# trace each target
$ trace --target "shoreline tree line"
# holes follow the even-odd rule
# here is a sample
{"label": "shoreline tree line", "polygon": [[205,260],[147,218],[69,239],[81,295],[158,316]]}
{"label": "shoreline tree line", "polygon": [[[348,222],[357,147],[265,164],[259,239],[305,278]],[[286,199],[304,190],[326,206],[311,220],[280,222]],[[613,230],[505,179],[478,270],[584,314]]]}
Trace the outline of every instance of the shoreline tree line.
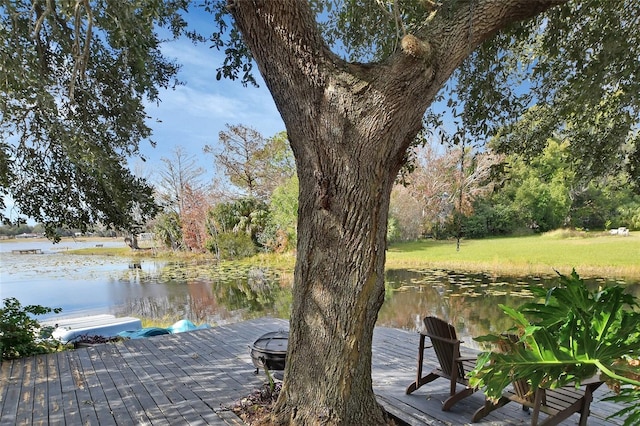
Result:
{"label": "shoreline tree line", "polygon": [[[437,141],[421,141],[413,150],[410,170],[400,174],[392,192],[387,236],[390,242],[423,239],[478,238],[539,233],[561,228],[591,231],[603,231],[624,226],[632,230],[640,230],[640,197],[628,183],[628,175],[621,170],[584,182],[573,169],[568,143],[550,139],[540,155],[527,159],[517,154],[496,154],[490,147],[482,152],[464,151],[463,159],[461,147],[448,147]],[[298,183],[293,158],[285,131],[268,138],[244,125],[234,125],[219,133],[221,150],[206,147],[204,151],[212,154],[215,167],[227,178],[225,183],[219,179],[207,186],[201,182],[203,171],[198,169],[193,158],[188,158],[179,147],[171,158],[162,159],[166,166],[160,172],[163,182],[184,182],[182,191],[175,185],[159,185],[156,190],[161,200],[184,200],[191,208],[181,212],[178,201],[165,201],[163,210],[155,220],[152,229],[168,249],[207,251],[225,258],[247,257],[259,251],[282,252],[295,249],[296,237]],[[182,165],[182,170],[175,170],[176,163]]]}
{"label": "shoreline tree line", "polygon": [[[479,238],[540,233],[562,228],[590,231],[603,231],[623,227],[633,230],[640,230],[640,195],[635,192],[625,171],[615,171],[584,182],[573,169],[568,142],[550,138],[540,154],[526,159],[518,154],[496,154],[492,148],[479,152],[433,141],[421,141],[412,151],[410,169],[400,174],[392,192],[387,236],[390,242],[423,239]],[[168,250],[210,252],[219,258],[232,259],[250,256],[259,251],[284,252],[293,250],[296,244],[297,202],[298,183],[293,156],[284,131],[267,138],[247,125],[230,125],[219,133],[220,149],[206,145],[204,152],[210,154],[215,167],[226,179],[218,176],[210,183],[203,182],[204,171],[180,145],[173,148],[171,157],[163,157],[155,177],[151,175],[155,196],[161,208],[158,215],[139,228],[156,234],[156,239]],[[27,233],[45,234],[43,225],[20,224],[0,226],[0,235],[11,236]],[[87,228],[92,236],[117,236],[123,233],[94,223]],[[60,228],[55,232],[62,237],[74,236],[78,230]]]}

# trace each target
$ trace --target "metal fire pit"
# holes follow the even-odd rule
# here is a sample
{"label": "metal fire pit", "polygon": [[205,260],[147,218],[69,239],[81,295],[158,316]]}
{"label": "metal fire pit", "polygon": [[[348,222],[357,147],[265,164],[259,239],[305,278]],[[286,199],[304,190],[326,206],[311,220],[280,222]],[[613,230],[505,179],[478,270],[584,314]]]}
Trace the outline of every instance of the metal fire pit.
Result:
{"label": "metal fire pit", "polygon": [[250,347],[250,352],[253,364],[256,368],[256,375],[262,367],[270,370],[284,370],[285,366],[285,360],[288,344],[288,330],[282,330],[277,332],[269,332],[259,337]]}

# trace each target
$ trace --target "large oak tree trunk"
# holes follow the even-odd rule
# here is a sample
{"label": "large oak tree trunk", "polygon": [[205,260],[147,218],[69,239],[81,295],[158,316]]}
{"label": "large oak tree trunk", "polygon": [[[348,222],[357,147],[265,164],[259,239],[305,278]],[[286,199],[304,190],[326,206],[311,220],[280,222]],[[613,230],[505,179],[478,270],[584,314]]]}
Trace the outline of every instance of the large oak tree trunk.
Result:
{"label": "large oak tree trunk", "polygon": [[306,2],[294,0],[262,1],[230,1],[231,10],[282,115],[296,160],[300,185],[297,258],[294,282],[288,354],[283,388],[275,410],[274,420],[279,423],[372,425],[384,423],[383,411],[376,403],[371,380],[372,337],[376,319],[384,297],[384,271],[388,209],[391,189],[409,146],[421,128],[422,116],[444,82],[474,47],[508,22],[535,14],[561,0],[482,0],[459,3],[460,9],[449,12],[447,19],[435,19],[425,25],[430,38],[410,36],[403,39],[402,49],[385,63],[370,66],[345,63],[328,50],[317,30],[314,16]]}
{"label": "large oak tree trunk", "polygon": [[390,190],[394,177],[381,166],[365,168],[355,163],[350,169],[361,169],[356,173],[343,173],[345,163],[340,161],[323,169],[322,175],[313,169],[302,172],[298,232],[298,255],[300,260],[296,264],[296,281],[293,288],[295,302],[291,316],[290,343],[295,350],[288,354],[285,386],[278,408],[284,416],[302,424],[323,420],[334,423],[370,424],[372,417],[379,424],[382,420],[372,392],[371,377],[371,348],[372,332],[384,295],[384,270],[386,222]]}
{"label": "large oak tree trunk", "polygon": [[[383,419],[372,392],[371,373],[371,351],[372,335],[378,312],[384,299],[384,271],[388,209],[391,189],[401,163],[401,157],[381,153],[379,148],[395,138],[377,126],[376,114],[361,108],[361,114],[370,116],[369,127],[347,125],[328,108],[319,114],[318,124],[310,132],[294,130],[297,126],[293,123],[291,137],[313,142],[314,146],[333,147],[298,159],[298,172],[300,183],[297,260],[293,293],[294,303],[290,324],[290,346],[295,349],[288,354],[285,384],[277,409],[282,418],[301,424],[312,424],[322,420],[334,424],[380,424]],[[414,114],[415,123],[419,128],[420,114]]]}

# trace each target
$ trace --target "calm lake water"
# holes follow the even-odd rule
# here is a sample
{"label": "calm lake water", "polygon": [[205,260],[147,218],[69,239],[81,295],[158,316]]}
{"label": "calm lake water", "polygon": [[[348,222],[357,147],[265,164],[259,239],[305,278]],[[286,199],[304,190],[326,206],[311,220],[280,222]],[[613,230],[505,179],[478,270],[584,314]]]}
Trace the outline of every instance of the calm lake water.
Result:
{"label": "calm lake water", "polygon": [[[66,242],[55,245],[49,242],[36,241],[0,242],[0,299],[15,297],[24,305],[35,304],[63,309],[61,316],[76,316],[100,313],[135,316],[161,324],[170,324],[180,319],[189,319],[195,323],[224,324],[261,316],[288,317],[291,304],[290,286],[293,280],[292,272],[285,273],[258,266],[242,270],[220,267],[210,264],[187,264],[146,259],[134,260],[124,257],[65,254],[67,250],[89,247],[101,244],[105,247],[126,247],[122,239],[110,240]],[[551,278],[531,277],[518,278],[435,270],[395,270],[386,272],[387,289],[384,304],[379,314],[378,325],[414,330],[418,330],[425,315],[434,314],[446,319],[455,325],[469,347],[475,345],[469,337],[507,329],[510,324],[497,304],[516,306],[530,299],[529,285],[548,286],[554,282]],[[640,283],[619,283],[627,285],[628,291],[640,297]],[[41,249],[43,254],[13,254],[15,249]],[[591,280],[591,286],[604,285],[613,281]]]}

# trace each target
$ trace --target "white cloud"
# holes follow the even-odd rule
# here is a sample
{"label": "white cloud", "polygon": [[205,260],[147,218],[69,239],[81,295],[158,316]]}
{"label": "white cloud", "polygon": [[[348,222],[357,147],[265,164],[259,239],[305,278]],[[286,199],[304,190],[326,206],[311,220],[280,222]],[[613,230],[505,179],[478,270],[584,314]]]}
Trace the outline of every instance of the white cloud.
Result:
{"label": "white cloud", "polygon": [[225,124],[241,124],[254,128],[267,138],[285,129],[285,128],[269,92],[259,75],[255,76],[261,87],[243,87],[239,81],[215,80],[216,69],[222,62],[222,53],[205,45],[195,45],[185,39],[166,43],[162,48],[164,54],[183,65],[178,78],[186,84],[161,92],[159,105],[151,104],[147,105],[147,112],[151,117],[149,124],[153,130],[152,138],[157,144],[155,149],[144,143],[140,146],[143,153],[148,160],[145,168],[156,169],[162,167],[161,158],[171,158],[173,149],[178,145],[184,147],[188,153],[198,158],[202,167],[210,170],[214,159],[209,155],[204,155],[202,150],[205,145],[217,145],[219,132],[225,129]]}
{"label": "white cloud", "polygon": [[235,118],[244,106],[236,99],[225,96],[219,93],[199,91],[187,86],[182,86],[162,94],[162,101],[159,107],[149,106],[149,113],[154,115],[154,108],[159,117],[164,116],[187,115],[201,117],[206,117],[210,119]]}

